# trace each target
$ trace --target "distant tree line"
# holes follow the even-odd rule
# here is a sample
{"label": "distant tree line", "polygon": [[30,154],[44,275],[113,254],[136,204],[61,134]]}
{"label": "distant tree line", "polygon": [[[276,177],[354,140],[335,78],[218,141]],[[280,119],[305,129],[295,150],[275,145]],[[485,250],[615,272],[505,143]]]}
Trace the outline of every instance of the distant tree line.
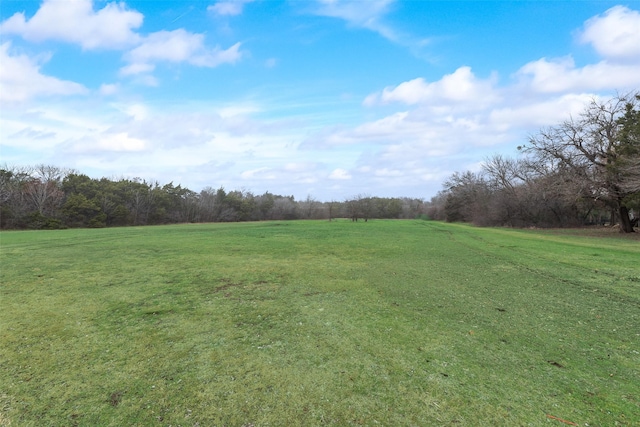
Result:
{"label": "distant tree line", "polygon": [[535,227],[563,227],[596,224],[618,224],[621,232],[633,232],[638,223],[640,207],[640,93],[615,96],[603,101],[594,99],[587,105],[581,115],[540,131],[528,138],[528,143],[518,148],[523,155],[515,159],[496,155],[486,160],[480,172],[454,173],[444,184],[444,189],[428,203],[427,212],[431,218],[454,222],[459,221],[489,226]]}
{"label": "distant tree line", "polygon": [[259,195],[243,190],[227,191],[221,187],[216,189],[208,187],[198,193],[173,183],[164,184],[138,179],[95,179],[75,171],[48,165],[39,165],[30,167],[0,167],[0,227],[4,229],[52,229],[74,227],[102,227],[199,222],[222,222],[276,220],[349,218],[354,221],[375,218],[414,218],[425,213],[423,200],[407,198],[383,198],[360,195],[342,201],[320,202],[311,197],[298,201],[292,196],[281,196],[269,192]]}

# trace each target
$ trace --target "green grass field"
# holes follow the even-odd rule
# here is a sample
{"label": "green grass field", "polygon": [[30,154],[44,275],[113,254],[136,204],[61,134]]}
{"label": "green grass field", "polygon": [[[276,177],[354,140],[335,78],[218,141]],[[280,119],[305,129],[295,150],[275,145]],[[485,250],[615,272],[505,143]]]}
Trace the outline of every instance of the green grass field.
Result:
{"label": "green grass field", "polygon": [[417,220],[358,222],[297,221],[51,231],[9,232],[0,233],[0,426],[311,426],[324,425],[409,426],[625,426],[640,425],[640,241],[616,236],[598,237],[534,230],[485,229]]}

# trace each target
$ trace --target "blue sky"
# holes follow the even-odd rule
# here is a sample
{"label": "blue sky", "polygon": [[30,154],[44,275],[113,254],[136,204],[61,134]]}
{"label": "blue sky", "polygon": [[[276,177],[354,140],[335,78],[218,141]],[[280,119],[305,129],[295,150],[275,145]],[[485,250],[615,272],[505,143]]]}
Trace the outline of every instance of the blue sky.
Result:
{"label": "blue sky", "polygon": [[43,2],[2,0],[0,15],[0,163],[10,166],[49,164],[75,169],[96,178],[139,178],[183,185],[197,191],[209,186],[290,195],[302,200],[308,195],[320,200],[341,200],[355,195],[430,198],[440,190],[443,181],[455,171],[478,170],[483,159],[496,153],[514,156],[529,134],[579,113],[589,99],[640,90],[640,1],[440,1],[344,0],[128,1],[52,0]]}

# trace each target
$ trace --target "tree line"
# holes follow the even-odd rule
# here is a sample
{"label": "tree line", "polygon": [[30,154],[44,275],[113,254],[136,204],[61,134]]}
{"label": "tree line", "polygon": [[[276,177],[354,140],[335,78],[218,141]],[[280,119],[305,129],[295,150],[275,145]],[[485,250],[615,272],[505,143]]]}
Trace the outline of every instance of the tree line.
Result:
{"label": "tree line", "polygon": [[309,196],[303,200],[297,200],[292,196],[275,195],[269,192],[257,195],[245,190],[227,191],[221,187],[216,189],[208,187],[199,192],[171,183],[162,185],[158,182],[139,179],[95,179],[76,171],[49,165],[39,165],[26,167],[0,167],[0,227],[4,229],[53,229],[75,227],[106,227],[179,223],[309,219],[332,219],[344,216],[354,221],[375,218],[414,218],[424,213],[424,204],[422,200],[409,198],[385,198],[358,195],[343,201],[320,202]]}
{"label": "tree line", "polygon": [[496,155],[484,161],[480,172],[457,172],[446,180],[441,191],[428,203],[427,212],[430,217],[453,222],[460,221],[489,226],[535,227],[563,227],[596,224],[617,224],[622,232],[633,232],[640,215],[640,93],[636,92],[603,100],[592,99],[580,115],[544,129],[529,137],[527,143],[519,147],[520,157],[512,158]]}
{"label": "tree line", "polygon": [[227,191],[223,188],[208,187],[199,192],[171,183],[162,185],[158,182],[139,179],[95,179],[76,171],[49,165],[0,168],[0,229],[40,229],[165,224],[170,223],[349,218],[354,221],[375,218],[413,218],[424,215],[437,220],[470,222],[480,226],[540,227],[566,227],[599,224],[618,224],[622,232],[633,232],[640,216],[640,91],[603,100],[592,98],[580,115],[539,131],[528,138],[527,143],[519,147],[520,156],[513,158],[496,155],[485,160],[479,172],[456,172],[444,182],[443,189],[427,203],[414,198],[385,198],[358,195],[342,201],[319,202],[310,196],[303,200],[267,192],[257,195],[245,190]]}

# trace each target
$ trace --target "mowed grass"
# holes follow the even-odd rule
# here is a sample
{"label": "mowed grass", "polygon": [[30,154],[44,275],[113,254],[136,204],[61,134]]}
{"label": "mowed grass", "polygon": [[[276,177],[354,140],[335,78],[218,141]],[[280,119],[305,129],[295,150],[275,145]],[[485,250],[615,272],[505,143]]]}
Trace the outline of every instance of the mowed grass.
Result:
{"label": "mowed grass", "polygon": [[300,221],[2,233],[0,237],[0,426],[305,426],[332,425],[437,426],[640,425],[640,243],[636,240],[499,229],[485,229],[423,221],[382,221],[358,222]]}

